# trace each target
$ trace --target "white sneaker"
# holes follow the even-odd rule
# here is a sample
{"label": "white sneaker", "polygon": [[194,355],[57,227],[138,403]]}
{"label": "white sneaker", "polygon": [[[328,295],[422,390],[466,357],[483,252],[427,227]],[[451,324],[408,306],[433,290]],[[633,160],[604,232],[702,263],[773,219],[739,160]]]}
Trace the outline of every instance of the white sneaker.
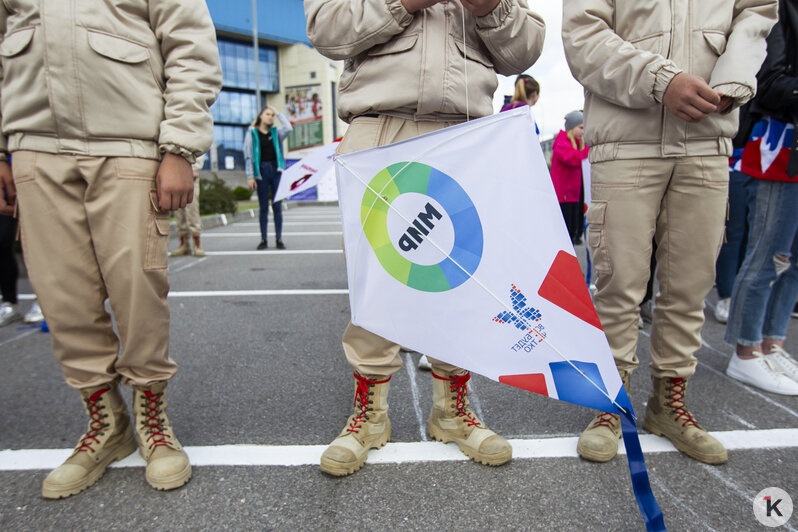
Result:
{"label": "white sneaker", "polygon": [[798,362],[788,353],[781,347],[776,345],[772,345],[768,357],[772,357],[772,359],[783,373],[794,381],[798,382]]}
{"label": "white sneaker", "polygon": [[723,298],[718,301],[715,307],[714,314],[716,321],[723,324],[727,323],[729,315],[730,298]]}
{"label": "white sneaker", "polygon": [[424,370],[431,371],[432,367],[426,356],[427,355],[423,355],[419,358],[418,367],[419,369]]}
{"label": "white sneaker", "polygon": [[24,319],[25,323],[29,323],[29,324],[42,322],[44,319],[41,309],[37,301],[35,301],[29,311],[25,314]]}
{"label": "white sneaker", "polygon": [[3,302],[0,306],[0,326],[4,326],[14,322],[22,319],[21,315],[17,309],[17,305],[14,305],[9,302]]}
{"label": "white sneaker", "polygon": [[732,355],[726,370],[727,375],[737,380],[769,392],[785,395],[798,395],[798,382],[794,381],[784,374],[777,364],[774,355],[763,355],[757,351],[752,354],[757,358],[747,359],[742,359],[735,354]]}

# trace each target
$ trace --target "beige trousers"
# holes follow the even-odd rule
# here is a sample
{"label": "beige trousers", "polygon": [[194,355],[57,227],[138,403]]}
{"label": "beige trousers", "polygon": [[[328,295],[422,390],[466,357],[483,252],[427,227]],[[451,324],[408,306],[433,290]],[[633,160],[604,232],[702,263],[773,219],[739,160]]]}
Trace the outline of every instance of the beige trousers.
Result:
{"label": "beige trousers", "polygon": [[[440,129],[453,123],[429,122],[418,122],[380,115],[379,117],[360,117],[353,120],[348,129],[337,150],[339,154],[347,153],[372,147],[386,145]],[[370,376],[389,376],[402,368],[402,361],[399,355],[400,346],[362,328],[354,325],[350,322],[343,335],[343,347],[348,361],[359,374]],[[441,372],[453,372],[461,369],[428,356],[432,369]]]}
{"label": "beige trousers", "polygon": [[[169,288],[167,277],[168,213],[158,211],[154,179],[160,162],[148,159],[71,156],[25,151],[13,152],[13,174],[18,193],[20,224],[27,268],[50,331],[54,356],[61,366],[67,383],[74,388],[86,388],[110,382],[119,377],[128,385],[144,385],[173,377],[178,366],[168,356],[169,332],[169,310],[166,299]],[[120,334],[114,334],[111,318],[104,305],[106,298],[109,302]]]}
{"label": "beige trousers", "polygon": [[715,276],[715,262],[722,242],[727,201],[728,175],[728,158],[721,156],[622,160],[597,163],[592,166],[592,201],[587,213],[589,244],[592,250],[598,290],[593,300],[619,369],[631,371],[639,364],[636,354],[639,312],[649,276],[652,239],[656,238],[659,288],[651,331],[650,350],[652,359],[651,372],[654,377],[689,377],[694,373],[696,362],[694,354],[701,346],[704,298],[712,288]]}
{"label": "beige trousers", "polygon": [[184,208],[174,211],[176,221],[178,230],[178,234],[182,237],[187,239],[192,236],[199,236],[201,233],[199,205],[200,186],[199,179],[195,179],[194,184],[194,192],[193,201]]}

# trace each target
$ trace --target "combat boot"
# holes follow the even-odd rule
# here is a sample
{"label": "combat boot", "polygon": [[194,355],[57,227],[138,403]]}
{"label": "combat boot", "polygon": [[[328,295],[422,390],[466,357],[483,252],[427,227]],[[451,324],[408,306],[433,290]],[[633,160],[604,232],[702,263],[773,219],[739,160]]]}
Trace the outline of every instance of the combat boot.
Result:
{"label": "combat boot", "polygon": [[115,460],[121,460],[136,450],[136,444],[126,408],[114,382],[101,385],[80,390],[80,394],[90,419],[87,431],[81,438],[69,458],[47,476],[42,485],[42,496],[51,499],[64,498],[78,493],[92,485],[102,477],[108,465]]}
{"label": "combat boot", "polygon": [[685,398],[687,383],[687,379],[679,378],[658,378],[652,377],[653,387],[648,402],[644,423],[644,428],[655,435],[663,436],[671,440],[675,447],[692,458],[708,464],[721,464],[727,462],[727,452],[724,446],[699,425],[693,416],[687,409]]}
{"label": "combat boot", "polygon": [[191,249],[190,244],[188,238],[184,237],[185,236],[180,236],[180,246],[170,253],[171,257],[190,255],[191,253]]}
{"label": "combat boot", "polygon": [[138,440],[139,452],[146,463],[145,478],[152,487],[159,490],[168,490],[177,488],[185,484],[190,480],[192,472],[188,457],[174,434],[173,428],[166,414],[167,401],[166,394],[167,381],[160,381],[147,386],[135,386],[133,392],[133,407],[135,431]]}
{"label": "combat boot", "polygon": [[[607,462],[616,456],[618,451],[618,441],[622,436],[622,428],[619,414],[605,412],[599,412],[590,423],[580,436],[577,445],[577,452],[584,459],[596,462]],[[625,371],[619,371],[628,395],[630,392],[630,373]]]}
{"label": "combat boot", "polygon": [[434,439],[444,443],[455,442],[463,453],[477,462],[492,466],[502,465],[512,459],[512,447],[504,438],[484,426],[469,407],[468,390],[468,382],[471,376],[469,372],[461,373],[436,373],[434,368],[431,372],[433,379],[433,405],[428,422],[428,433]]}
{"label": "combat boot", "polygon": [[200,237],[199,235],[195,235],[193,236],[194,248],[193,255],[196,257],[203,257],[206,255],[200,244]]}
{"label": "combat boot", "polygon": [[388,405],[387,401],[390,377],[371,376],[367,377],[355,372],[354,412],[348,419],[346,425],[339,435],[322,454],[320,464],[321,470],[329,475],[342,476],[352,474],[363,466],[367,458],[368,452],[371,448],[381,448],[390,440],[391,424],[387,414]]}

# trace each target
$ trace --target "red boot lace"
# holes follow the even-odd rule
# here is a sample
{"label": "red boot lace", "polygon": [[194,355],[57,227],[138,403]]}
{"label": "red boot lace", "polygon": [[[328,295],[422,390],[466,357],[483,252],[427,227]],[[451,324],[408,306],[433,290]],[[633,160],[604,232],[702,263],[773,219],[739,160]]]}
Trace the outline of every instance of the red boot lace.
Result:
{"label": "red boot lace", "polygon": [[616,424],[617,420],[620,419],[618,415],[606,412],[602,412],[597,418],[593,425],[597,427],[600,426],[605,426],[612,429]]}
{"label": "red boot lace", "polygon": [[384,380],[379,381],[375,380],[370,380],[354,371],[353,374],[357,382],[357,387],[353,403],[355,408],[361,409],[354,417],[349,426],[346,430],[351,433],[358,433],[364,422],[369,420],[368,413],[371,409],[369,406],[370,402],[368,396],[370,395],[369,388],[375,384],[380,384],[387,383],[390,379],[390,377]]}
{"label": "red boot lace", "polygon": [[473,412],[466,410],[466,403],[468,395],[468,388],[467,384],[471,377],[470,372],[460,375],[455,374],[450,378],[443,377],[438,375],[432,370],[432,376],[437,379],[451,382],[450,386],[450,391],[454,394],[455,403],[455,407],[457,411],[457,415],[464,418],[464,422],[470,426],[480,426],[480,422],[475,418]]}
{"label": "red boot lace", "polygon": [[87,408],[90,417],[89,430],[81,439],[76,447],[75,452],[94,452],[92,445],[99,442],[97,436],[101,435],[103,430],[109,425],[102,421],[108,415],[100,413],[104,406],[98,403],[101,396],[110,390],[110,387],[105,389],[99,390],[86,399]]}
{"label": "red boot lace", "polygon": [[149,448],[160,446],[173,446],[170,436],[165,430],[163,426],[163,421],[161,418],[161,411],[160,407],[162,403],[161,399],[162,393],[153,393],[149,390],[144,390],[143,394],[146,402],[141,405],[146,409],[144,415],[145,419],[142,419],[142,425],[147,427],[149,435],[147,439],[149,443]]}
{"label": "red boot lace", "polygon": [[683,420],[682,427],[698,425],[691,413],[687,411],[686,403],[684,401],[686,386],[686,381],[682,378],[670,378],[671,386],[668,405],[676,415],[675,421]]}

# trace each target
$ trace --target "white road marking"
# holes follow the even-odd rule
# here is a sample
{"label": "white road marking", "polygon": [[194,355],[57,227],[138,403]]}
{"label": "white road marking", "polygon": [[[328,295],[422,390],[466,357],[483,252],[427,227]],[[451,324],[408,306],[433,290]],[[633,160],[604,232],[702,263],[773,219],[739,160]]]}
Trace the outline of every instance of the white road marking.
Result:
{"label": "white road marking", "polygon": [[[283,226],[295,225],[312,226],[341,225],[341,219],[333,221],[316,221],[312,222],[292,221],[284,221]],[[259,223],[236,223],[234,227],[260,227]]]}
{"label": "white road marking", "polygon": [[416,366],[415,362],[409,353],[405,352],[404,355],[404,367],[408,373],[411,391],[413,398],[413,404],[418,424],[420,438],[424,441],[428,441],[429,439],[426,432],[426,424],[423,418],[423,414],[420,403],[420,394],[416,380],[417,376]]}
{"label": "white road marking", "polygon": [[174,291],[169,293],[168,298],[209,297],[264,296],[307,295],[345,295],[349,293],[348,289],[286,289],[284,290],[229,290],[207,291]]}
{"label": "white road marking", "polygon": [[174,274],[188,269],[201,263],[207,260],[207,257],[204,257],[197,260],[193,261],[178,268],[173,270],[169,270],[169,274]]}
{"label": "white road marking", "polygon": [[[216,446],[190,446],[185,448],[193,466],[292,466],[317,465],[326,445],[220,445]],[[431,462],[469,461],[453,443],[444,445],[437,442],[398,442],[387,444],[383,449],[370,451],[368,460],[369,464],[393,464]],[[729,450],[753,450],[798,447],[798,429],[770,429],[766,430],[711,432]],[[0,451],[0,471],[12,471],[50,469],[57,467],[70,455],[72,449],[24,449]],[[577,436],[511,440],[514,459],[576,458]],[[640,438],[643,451],[648,454],[678,452],[667,439],[649,434],[641,434]],[[144,462],[136,452],[110,467],[144,467]],[[625,449],[621,441],[619,454],[625,454]]]}
{"label": "white road marking", "polygon": [[[40,324],[35,324],[37,325],[31,328],[31,329],[17,335],[1,342],[0,341],[0,346],[8,344],[33,334],[37,332],[41,332]],[[19,323],[25,326],[24,321]],[[22,299],[20,296],[18,299]]]}
{"label": "white road marking", "polygon": [[[234,233],[230,232],[219,232],[217,233],[203,233],[202,238],[232,238],[255,237],[259,237],[261,236],[260,232],[238,232]],[[320,232],[283,232],[282,236],[286,238],[295,237],[318,236],[342,236],[342,231],[334,231],[326,232],[322,231]],[[268,236],[275,236],[275,233],[269,231]]]}
{"label": "white road marking", "polygon": [[343,254],[343,249],[315,250],[287,250],[262,250],[240,251],[213,251],[215,252],[206,251],[206,256],[235,256],[258,255],[294,255],[317,254]]}

